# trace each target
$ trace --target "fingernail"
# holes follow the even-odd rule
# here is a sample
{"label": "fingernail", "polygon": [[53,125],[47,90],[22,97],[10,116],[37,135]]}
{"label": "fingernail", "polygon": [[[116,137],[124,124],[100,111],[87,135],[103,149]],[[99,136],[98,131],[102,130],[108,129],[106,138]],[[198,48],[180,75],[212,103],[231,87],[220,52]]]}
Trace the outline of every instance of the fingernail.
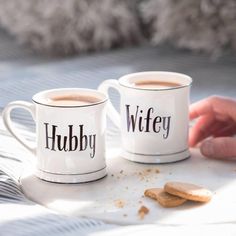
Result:
{"label": "fingernail", "polygon": [[214,155],[214,146],[212,142],[210,141],[207,141],[203,142],[203,143],[201,147],[201,150],[203,154],[203,155],[210,156]]}

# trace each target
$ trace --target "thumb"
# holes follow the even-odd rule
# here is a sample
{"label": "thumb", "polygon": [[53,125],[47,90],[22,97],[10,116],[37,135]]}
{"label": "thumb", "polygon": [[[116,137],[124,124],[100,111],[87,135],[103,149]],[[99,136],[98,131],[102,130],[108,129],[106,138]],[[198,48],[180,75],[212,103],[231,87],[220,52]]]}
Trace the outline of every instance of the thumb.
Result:
{"label": "thumb", "polygon": [[212,158],[225,159],[232,159],[236,158],[236,138],[230,137],[221,137],[217,138],[214,138],[203,142],[200,148],[201,152],[204,156]]}

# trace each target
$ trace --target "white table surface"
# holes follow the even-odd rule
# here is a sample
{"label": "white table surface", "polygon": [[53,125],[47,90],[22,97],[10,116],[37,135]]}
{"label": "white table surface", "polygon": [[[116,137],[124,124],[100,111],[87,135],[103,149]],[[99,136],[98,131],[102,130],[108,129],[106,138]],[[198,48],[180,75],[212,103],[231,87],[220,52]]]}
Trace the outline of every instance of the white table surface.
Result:
{"label": "white table surface", "polygon": [[[202,157],[197,149],[191,150],[192,157],[186,160],[180,162],[169,164],[159,164],[154,165],[134,163],[124,159],[119,156],[120,148],[110,148],[108,152],[107,165],[108,175],[104,178],[98,181],[84,184],[57,184],[44,181],[37,178],[32,174],[32,168],[26,168],[24,174],[21,179],[22,188],[26,196],[34,201],[58,212],[68,215],[89,217],[103,220],[106,222],[124,225],[135,224],[153,224],[171,226],[188,226],[196,224],[204,225],[208,224],[229,223],[236,222],[236,165],[234,162],[213,160]],[[161,187],[168,181],[182,181],[202,185],[214,192],[213,200],[206,204],[188,202],[181,206],[169,209],[161,207],[158,203],[151,199],[142,196],[146,188]],[[150,209],[150,213],[141,221],[137,213],[140,205],[145,205]],[[124,207],[122,208],[116,207],[115,200],[122,200]],[[161,173],[156,173],[157,168]]]}

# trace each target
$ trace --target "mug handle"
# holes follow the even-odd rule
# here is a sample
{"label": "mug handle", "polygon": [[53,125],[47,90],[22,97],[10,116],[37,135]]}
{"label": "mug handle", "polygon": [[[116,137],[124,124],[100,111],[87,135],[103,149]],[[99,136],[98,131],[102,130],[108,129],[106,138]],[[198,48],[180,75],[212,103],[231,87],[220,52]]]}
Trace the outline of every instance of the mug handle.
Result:
{"label": "mug handle", "polygon": [[13,135],[19,143],[20,143],[32,153],[35,155],[36,153],[36,147],[31,147],[25,139],[20,135],[18,133],[12,122],[11,117],[11,111],[16,108],[21,108],[27,110],[32,116],[35,122],[35,105],[29,102],[23,101],[16,101],[8,104],[4,109],[2,113],[2,116],[4,124],[9,132]]}
{"label": "mug handle", "polygon": [[[109,88],[113,88],[119,92],[121,95],[120,86],[117,80],[111,79],[103,82],[99,85],[98,90],[104,93],[109,97],[108,90],[109,92]],[[121,120],[120,115],[112,104],[110,100],[108,102],[108,116],[119,129],[121,125]]]}

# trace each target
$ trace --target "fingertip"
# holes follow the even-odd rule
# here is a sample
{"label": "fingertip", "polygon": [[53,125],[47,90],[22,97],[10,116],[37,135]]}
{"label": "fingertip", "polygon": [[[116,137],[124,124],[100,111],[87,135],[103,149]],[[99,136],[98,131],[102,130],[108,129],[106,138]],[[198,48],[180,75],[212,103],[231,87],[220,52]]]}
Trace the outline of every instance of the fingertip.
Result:
{"label": "fingertip", "polygon": [[200,147],[200,151],[202,154],[203,155],[207,157],[213,157],[214,155],[214,149],[212,141],[208,140],[204,141],[203,141]]}
{"label": "fingertip", "polygon": [[190,106],[189,109],[189,119],[192,120],[198,117],[198,114],[194,106],[193,107],[194,104]]}
{"label": "fingertip", "polygon": [[203,142],[200,148],[201,153],[205,156],[210,158],[223,159],[232,159],[236,157],[236,139],[231,137],[222,137],[218,138],[214,138]]}
{"label": "fingertip", "polygon": [[190,105],[189,110],[189,116],[190,120],[194,119],[200,116],[212,113],[212,100],[211,98],[208,98],[201,100],[194,103]]}

